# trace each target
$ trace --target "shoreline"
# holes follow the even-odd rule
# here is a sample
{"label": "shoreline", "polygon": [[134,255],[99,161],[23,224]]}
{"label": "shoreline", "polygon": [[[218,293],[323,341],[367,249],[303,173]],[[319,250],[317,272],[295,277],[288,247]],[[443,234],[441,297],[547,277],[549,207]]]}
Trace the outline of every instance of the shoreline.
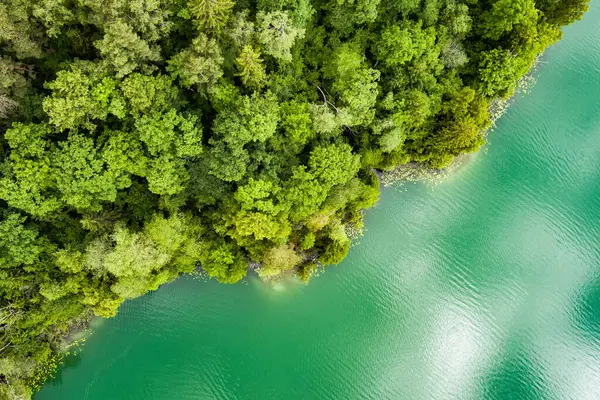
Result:
{"label": "shoreline", "polygon": [[388,171],[384,171],[371,169],[378,177],[383,187],[390,187],[394,185],[400,185],[410,182],[419,182],[423,181],[435,184],[438,184],[447,179],[452,173],[472,160],[473,156],[485,150],[487,142],[487,136],[495,130],[497,123],[513,104],[516,96],[527,94],[532,87],[537,83],[535,76],[538,67],[542,62],[544,53],[538,55],[527,73],[523,75],[516,84],[514,92],[512,95],[505,99],[499,97],[490,102],[488,109],[491,123],[490,127],[482,132],[482,136],[486,139],[486,143],[476,151],[457,155],[449,166],[441,169],[429,168],[423,164],[415,162],[409,162],[396,167]]}
{"label": "shoreline", "polygon": [[[409,162],[388,171],[370,169],[378,177],[380,185],[380,193],[385,189],[395,185],[402,185],[409,182],[427,182],[436,185],[447,179],[450,175],[471,161],[474,155],[485,149],[485,145],[474,152],[457,155],[449,166],[442,169],[429,168],[417,162]],[[307,285],[311,277],[317,277],[325,270],[325,265],[320,262],[313,249],[309,249],[298,266],[274,276],[266,277],[261,277],[258,272],[261,266],[260,262],[249,262],[247,268],[247,274],[242,281],[252,274],[262,283],[267,284],[272,287],[287,278],[292,277]],[[75,321],[67,328],[67,332],[56,340],[57,350],[61,357],[52,373],[35,391],[39,391],[49,380],[55,378],[55,374],[65,358],[72,354],[69,349],[86,342],[87,337],[93,334],[94,321],[112,319],[95,315],[90,311],[89,315],[82,315],[80,320]],[[498,98],[491,102],[489,107],[491,124],[482,134],[485,138],[496,128],[496,123],[509,109],[517,95],[526,93],[536,83],[533,75],[544,54],[538,56],[527,74],[522,77],[517,84],[514,93],[506,99]],[[309,279],[303,281],[298,274],[298,268],[309,263],[315,263],[314,272],[309,275]],[[199,265],[194,272],[179,275],[169,283],[173,282],[186,274],[194,278],[211,279]],[[364,228],[359,228],[357,235],[349,236],[352,248],[357,238],[361,236]],[[362,209],[363,214],[368,209]],[[147,295],[149,291],[140,297]]]}

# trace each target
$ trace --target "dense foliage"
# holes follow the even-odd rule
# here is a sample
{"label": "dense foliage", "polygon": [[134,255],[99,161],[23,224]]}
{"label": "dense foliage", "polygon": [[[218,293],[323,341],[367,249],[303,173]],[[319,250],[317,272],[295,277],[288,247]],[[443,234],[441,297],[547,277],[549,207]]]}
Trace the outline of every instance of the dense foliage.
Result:
{"label": "dense foliage", "polygon": [[137,297],[182,274],[202,268],[209,276],[230,284],[241,279],[252,264],[264,279],[295,271],[306,282],[318,263],[329,264],[341,262],[349,249],[348,227],[360,227],[362,210],[376,203],[380,186],[375,172],[411,162],[434,168],[449,166],[455,156],[481,147],[490,119],[487,108],[493,99],[510,96],[519,80],[546,47],[561,37],[560,27],[579,19],[587,8],[586,0],[351,0],[1,0],[0,13],[0,398],[28,398],[58,362],[61,342],[75,326],[93,315],[112,317],[125,299]]}

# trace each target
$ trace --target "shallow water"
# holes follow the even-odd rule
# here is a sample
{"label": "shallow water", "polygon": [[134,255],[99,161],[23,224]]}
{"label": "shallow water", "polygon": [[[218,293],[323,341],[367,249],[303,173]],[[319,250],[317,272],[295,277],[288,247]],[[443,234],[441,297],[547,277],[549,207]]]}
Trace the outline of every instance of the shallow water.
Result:
{"label": "shallow water", "polygon": [[600,3],[595,3],[582,22],[566,29],[565,39],[547,52],[537,74],[538,83],[528,96],[519,96],[491,136],[489,146],[445,182],[432,188],[422,183],[385,191],[379,205],[367,213],[367,232],[340,267],[331,267],[307,286],[289,280],[270,288],[254,279],[232,286],[183,278],[148,295],[125,304],[116,318],[97,323],[82,352],[69,358],[56,377],[34,398],[38,400],[269,399],[600,399],[600,23]]}

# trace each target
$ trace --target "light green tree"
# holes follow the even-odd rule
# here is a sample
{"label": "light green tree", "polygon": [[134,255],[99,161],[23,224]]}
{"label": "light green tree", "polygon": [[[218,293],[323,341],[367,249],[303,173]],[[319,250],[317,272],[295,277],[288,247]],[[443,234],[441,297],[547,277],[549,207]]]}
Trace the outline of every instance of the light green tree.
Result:
{"label": "light green tree", "polygon": [[282,245],[280,246],[274,247],[267,251],[263,259],[263,264],[258,272],[260,277],[265,278],[271,278],[280,274],[291,270],[299,264],[302,259],[290,245]]}
{"label": "light green tree", "polygon": [[118,88],[118,81],[107,76],[106,72],[101,64],[85,61],[81,61],[71,64],[69,69],[59,71],[55,80],[48,83],[44,86],[52,91],[52,95],[45,98],[43,102],[43,109],[49,117],[51,122],[58,130],[75,129],[82,127],[91,130],[95,128],[97,121],[105,120],[110,113],[122,119],[126,114],[124,101]]}
{"label": "light green tree", "polygon": [[360,156],[352,154],[352,148],[345,144],[341,145],[332,145],[316,147],[310,154],[309,163],[309,170],[320,182],[329,187],[345,183],[355,175],[360,167]]}
{"label": "light green tree", "polygon": [[203,85],[210,89],[218,80],[223,74],[222,68],[223,58],[216,40],[208,38],[204,33],[200,33],[192,42],[190,47],[181,51],[168,61],[167,71],[169,71],[173,77],[179,79],[183,87],[188,88],[194,85]]}
{"label": "light green tree", "polygon": [[106,28],[104,38],[93,43],[101,55],[113,69],[117,77],[121,78],[133,72],[135,69],[149,61],[156,61],[161,57],[156,49],[150,48],[149,44],[135,33],[131,26],[117,19]]}
{"label": "light green tree", "polygon": [[510,33],[517,25],[535,25],[538,17],[538,13],[533,0],[498,0],[493,3],[491,10],[482,14],[482,18],[481,27],[483,31],[483,36],[493,40],[498,40],[503,34]]}
{"label": "light green tree", "polygon": [[277,11],[266,13],[261,11],[257,15],[256,29],[257,31],[257,40],[262,46],[264,53],[272,56],[279,61],[289,62],[292,58],[291,49],[297,39],[303,38],[305,33],[305,29],[296,27],[288,12],[284,11]]}
{"label": "light green tree", "polygon": [[379,91],[378,89],[379,71],[368,67],[364,56],[353,45],[343,45],[336,49],[326,70],[326,75],[334,80],[332,87],[333,93],[338,96],[340,103],[336,110],[344,125],[352,126],[369,124],[375,116],[374,108]]}
{"label": "light green tree", "polygon": [[52,173],[56,180],[56,188],[60,191],[62,199],[65,203],[79,210],[100,210],[102,201],[114,202],[116,198],[117,188],[114,175],[109,172],[104,161],[96,148],[93,140],[78,134],[69,135],[69,140],[60,143],[58,147],[52,154]]}
{"label": "light green tree", "polygon": [[188,7],[197,24],[200,29],[205,29],[210,32],[217,33],[225,26],[235,3],[231,0],[190,0],[188,3]]}
{"label": "light green tree", "polygon": [[53,131],[50,126],[43,124],[15,124],[4,135],[12,151],[8,157],[1,166],[2,170],[0,177],[0,197],[11,206],[25,211],[36,216],[43,216],[61,208],[63,204],[52,190],[55,184],[56,177],[53,173],[51,151],[53,147],[46,137]]}
{"label": "light green tree", "polygon": [[267,76],[265,66],[263,65],[263,61],[260,57],[260,52],[256,50],[250,45],[245,45],[242,49],[239,55],[235,60],[238,71],[238,75],[241,79],[243,84],[247,87],[254,90],[260,90],[266,82],[266,78]]}

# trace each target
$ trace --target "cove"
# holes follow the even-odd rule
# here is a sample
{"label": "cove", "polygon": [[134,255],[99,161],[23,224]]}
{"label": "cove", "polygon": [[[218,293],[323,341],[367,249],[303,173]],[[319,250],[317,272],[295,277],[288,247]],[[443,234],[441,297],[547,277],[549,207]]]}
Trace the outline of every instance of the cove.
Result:
{"label": "cove", "polygon": [[600,4],[594,2],[584,20],[565,30],[565,39],[547,51],[537,73],[538,83],[527,96],[518,96],[489,139],[488,147],[444,182],[434,187],[421,183],[383,191],[380,203],[366,214],[367,233],[342,264],[329,268],[306,286],[290,280],[271,288],[250,277],[242,284],[228,285],[183,278],[141,298],[125,303],[116,318],[99,321],[80,354],[69,357],[53,379],[35,396],[35,400],[268,399],[600,399],[600,24]]}

